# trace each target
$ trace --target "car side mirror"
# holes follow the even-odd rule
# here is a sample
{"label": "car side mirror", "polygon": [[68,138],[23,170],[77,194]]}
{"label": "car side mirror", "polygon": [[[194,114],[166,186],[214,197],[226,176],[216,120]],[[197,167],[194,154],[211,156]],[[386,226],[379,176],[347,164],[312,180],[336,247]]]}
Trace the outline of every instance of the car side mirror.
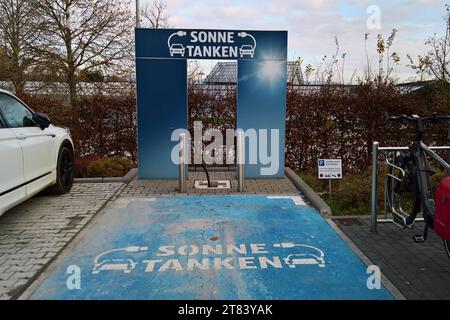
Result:
{"label": "car side mirror", "polygon": [[38,112],[35,112],[33,115],[33,121],[43,130],[49,127],[51,123],[50,119],[46,114]]}

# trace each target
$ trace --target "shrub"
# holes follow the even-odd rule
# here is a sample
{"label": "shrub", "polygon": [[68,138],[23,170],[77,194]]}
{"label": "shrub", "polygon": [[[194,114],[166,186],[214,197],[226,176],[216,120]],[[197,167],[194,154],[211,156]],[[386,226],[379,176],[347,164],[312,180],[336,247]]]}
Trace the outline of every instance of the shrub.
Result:
{"label": "shrub", "polygon": [[445,171],[437,171],[431,178],[431,185],[434,192],[436,191],[439,186],[440,183],[442,179],[444,179],[447,175]]}
{"label": "shrub", "polygon": [[[386,112],[392,115],[405,114],[418,114],[424,116],[429,115],[433,112],[448,114],[449,98],[445,96],[434,95],[432,99],[428,99],[422,95],[413,92],[409,93],[400,90],[391,84],[376,86],[363,84],[347,89],[336,86],[322,86],[320,90],[313,91],[301,90],[301,88],[288,88],[287,97],[286,142],[286,165],[295,170],[315,174],[318,159],[324,159],[342,158],[344,168],[347,172],[364,173],[371,162],[372,141],[378,141],[381,146],[407,146],[413,138],[414,130],[414,125],[407,123],[393,123],[386,120],[384,114]],[[437,124],[427,123],[425,127],[425,143],[432,145],[445,145],[447,141],[447,123]]]}
{"label": "shrub", "polygon": [[[303,180],[322,196],[324,200],[330,207],[332,209],[333,215],[365,215],[370,214],[371,194],[371,175],[357,174],[346,175],[341,181],[332,181],[332,191],[329,195],[328,188],[328,180],[319,181],[319,179],[310,175],[302,176]],[[381,184],[379,187],[378,194],[383,195],[384,185]]]}
{"label": "shrub", "polygon": [[[318,193],[331,208],[334,215],[366,215],[370,214],[371,208],[371,168],[365,173],[352,173],[345,175],[342,180],[332,181],[332,191],[331,196],[328,191],[328,180],[319,180],[316,175],[306,174],[300,174],[301,178],[312,188]],[[387,170],[387,165],[380,165],[378,175],[378,195],[377,200],[378,212],[380,215],[384,213],[384,200],[385,178]],[[443,171],[438,171],[431,176],[431,184],[434,193],[440,182],[447,174]],[[404,209],[408,212],[411,204],[411,194],[405,193],[403,200]]]}
{"label": "shrub", "polygon": [[[327,194],[326,199],[335,214],[340,215],[364,215],[370,213],[371,197],[371,182],[370,175],[358,174],[353,174],[346,177],[340,182],[338,188],[333,189],[331,194]],[[379,190],[379,194],[383,194],[383,190]]]}
{"label": "shrub", "polygon": [[136,141],[136,115],[135,98],[134,93],[123,92],[123,95],[117,96],[113,95],[109,96],[104,95],[84,96],[80,97],[76,106],[68,107],[64,105],[64,101],[60,99],[34,95],[25,95],[21,97],[28,105],[36,111],[45,112],[50,118],[54,125],[66,128],[69,130],[75,146],[75,154],[77,159],[97,157],[118,157],[125,158],[136,161],[137,148]]}
{"label": "shrub", "polygon": [[110,158],[105,158],[99,159],[87,165],[86,170],[86,177],[121,177],[128,173],[130,169],[134,168],[135,164],[132,161],[117,157],[112,157]]}
{"label": "shrub", "polygon": [[[321,195],[324,200],[331,208],[334,215],[365,215],[370,214],[371,198],[371,168],[369,168],[366,173],[353,173],[347,174],[340,180],[336,180],[332,181],[332,192],[329,194],[328,180],[319,180],[316,175],[305,174],[301,174],[302,179],[317,192]],[[384,178],[386,171],[386,167],[382,165],[379,169],[378,190],[378,204],[379,212],[383,212],[384,202],[383,196],[384,192]]]}
{"label": "shrub", "polygon": [[75,160],[75,168],[74,173],[77,178],[87,177],[87,169],[88,165],[98,160],[99,158],[98,156],[94,155],[93,156],[89,156],[78,159]]}

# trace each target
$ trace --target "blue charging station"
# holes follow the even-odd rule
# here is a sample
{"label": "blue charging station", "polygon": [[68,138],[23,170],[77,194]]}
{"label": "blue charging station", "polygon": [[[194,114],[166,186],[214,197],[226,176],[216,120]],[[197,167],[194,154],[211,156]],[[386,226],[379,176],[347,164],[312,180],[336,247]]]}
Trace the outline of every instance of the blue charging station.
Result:
{"label": "blue charging station", "polygon": [[[238,75],[237,88],[237,129],[255,129],[259,134],[259,141],[266,138],[267,149],[278,153],[279,166],[274,171],[264,175],[264,167],[268,165],[259,156],[256,162],[249,159],[249,144],[246,138],[245,149],[245,178],[279,178],[284,176],[285,122],[286,103],[287,51],[287,31],[202,30],[188,29],[150,29],[136,28],[136,62],[139,179],[177,179],[179,170],[177,164],[173,163],[171,156],[172,150],[179,143],[170,139],[175,129],[187,129],[188,121],[187,102],[187,59],[237,60]],[[276,145],[272,146],[270,136],[276,131]]]}

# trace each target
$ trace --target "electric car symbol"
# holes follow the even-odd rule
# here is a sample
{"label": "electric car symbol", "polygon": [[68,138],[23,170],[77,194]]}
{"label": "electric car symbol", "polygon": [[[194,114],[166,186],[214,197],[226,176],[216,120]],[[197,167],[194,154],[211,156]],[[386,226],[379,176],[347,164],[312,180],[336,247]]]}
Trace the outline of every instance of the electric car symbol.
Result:
{"label": "electric car symbol", "polygon": [[115,249],[104,252],[96,257],[94,260],[94,265],[92,273],[97,275],[101,271],[122,271],[125,273],[129,273],[136,267],[137,263],[129,257],[123,257],[120,254],[117,258],[115,255],[117,253],[132,253],[146,251],[148,250],[148,247],[131,246],[125,248]]}
{"label": "electric car symbol", "polygon": [[245,56],[249,56],[252,58],[254,57],[256,46],[256,40],[252,35],[245,32],[239,32],[238,35],[239,37],[244,38],[248,37],[248,38],[252,39],[253,43],[253,45],[250,45],[246,44],[241,46],[239,50],[240,57],[242,58]]}
{"label": "electric car symbol", "polygon": [[185,51],[185,49],[183,45],[181,44],[172,44],[170,47],[170,54],[172,57],[176,54],[178,54],[182,56],[180,57],[184,57]]}
{"label": "electric car symbol", "polygon": [[172,57],[175,55],[179,55],[182,57],[184,57],[185,53],[185,48],[182,44],[178,43],[171,43],[171,39],[176,36],[180,37],[184,37],[188,34],[184,31],[177,31],[179,32],[172,33],[169,37],[167,41],[168,49],[169,47],[170,56]]}
{"label": "electric car symbol", "polygon": [[239,51],[240,53],[240,57],[243,58],[245,56],[250,56],[252,59],[254,56],[254,50],[253,46],[249,45],[242,45]]}
{"label": "electric car symbol", "polygon": [[315,247],[309,245],[288,243],[282,243],[278,244],[274,244],[273,247],[284,248],[296,248],[297,253],[290,254],[283,259],[286,264],[291,268],[296,268],[297,265],[317,265],[320,267],[325,267],[325,260],[323,251]]}

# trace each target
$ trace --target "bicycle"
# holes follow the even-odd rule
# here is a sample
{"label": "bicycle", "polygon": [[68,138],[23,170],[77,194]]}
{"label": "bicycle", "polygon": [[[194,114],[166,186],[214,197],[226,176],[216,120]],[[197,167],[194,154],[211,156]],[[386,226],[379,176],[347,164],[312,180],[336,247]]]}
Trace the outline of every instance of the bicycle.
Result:
{"label": "bicycle", "polygon": [[[425,225],[424,230],[422,234],[413,236],[414,241],[418,243],[426,241],[429,229],[434,229],[435,204],[430,177],[434,172],[430,170],[427,157],[444,168],[448,176],[450,176],[450,164],[443,159],[428,147],[422,140],[424,133],[424,122],[430,122],[435,124],[441,121],[450,120],[450,116],[434,114],[429,117],[420,117],[416,115],[409,116],[403,115],[390,117],[386,114],[387,119],[394,122],[407,121],[415,123],[415,136],[407,151],[400,151],[396,153],[391,161],[387,159],[388,167],[385,190],[386,194],[386,204],[393,216],[393,222],[403,229],[408,228],[413,229],[417,217],[422,207],[422,214]],[[404,208],[405,202],[404,198],[408,192],[412,197],[409,213]],[[446,252],[450,259],[450,244],[448,240],[443,239]]]}

